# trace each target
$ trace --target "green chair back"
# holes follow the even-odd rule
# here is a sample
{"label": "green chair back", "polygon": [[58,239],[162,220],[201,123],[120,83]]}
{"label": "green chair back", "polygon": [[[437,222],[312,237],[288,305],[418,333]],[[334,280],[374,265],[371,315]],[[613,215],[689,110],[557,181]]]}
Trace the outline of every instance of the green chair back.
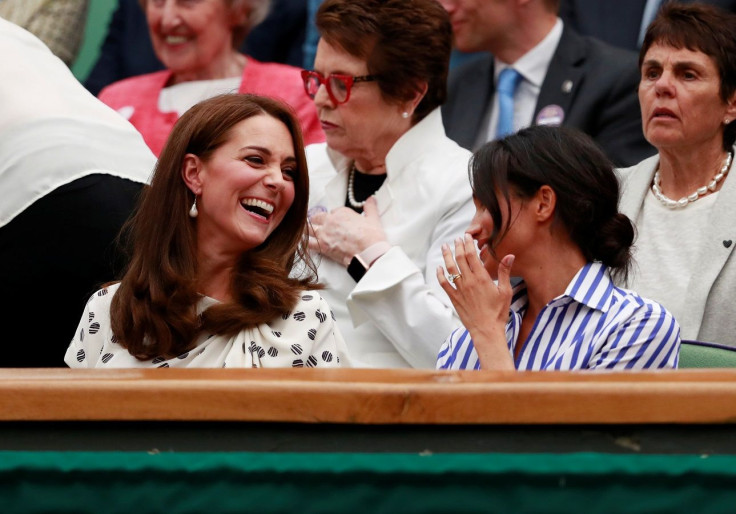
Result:
{"label": "green chair back", "polygon": [[736,367],[736,347],[732,347],[715,343],[687,340],[683,340],[681,343],[678,368],[725,368]]}

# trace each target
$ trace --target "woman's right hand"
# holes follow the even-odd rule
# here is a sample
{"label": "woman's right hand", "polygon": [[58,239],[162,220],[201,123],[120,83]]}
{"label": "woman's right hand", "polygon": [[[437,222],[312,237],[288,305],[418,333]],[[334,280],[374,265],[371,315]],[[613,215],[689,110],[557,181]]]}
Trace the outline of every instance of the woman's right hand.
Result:
{"label": "woman's right hand", "polygon": [[319,253],[347,267],[354,255],[358,254],[373,244],[382,241],[386,241],[386,236],[382,226],[375,198],[372,196],[366,201],[362,215],[346,207],[341,207],[329,212],[321,212],[314,215],[310,218],[309,231],[309,248],[314,252]]}
{"label": "woman's right hand", "polygon": [[478,256],[471,236],[466,234],[463,239],[456,240],[454,259],[448,244],[443,245],[442,251],[448,275],[456,277],[452,283],[448,280],[442,267],[437,267],[437,280],[452,302],[463,324],[471,336],[483,369],[516,369],[507,345],[505,331],[512,295],[510,277],[515,255],[506,255],[498,264],[498,282],[494,282]]}

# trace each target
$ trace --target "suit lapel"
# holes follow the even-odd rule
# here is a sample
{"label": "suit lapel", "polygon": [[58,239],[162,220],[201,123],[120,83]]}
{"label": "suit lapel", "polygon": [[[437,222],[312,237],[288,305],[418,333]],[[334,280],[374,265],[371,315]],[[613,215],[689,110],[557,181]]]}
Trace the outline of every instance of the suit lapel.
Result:
{"label": "suit lapel", "polygon": [[487,134],[487,122],[491,106],[491,99],[495,91],[494,78],[494,58],[490,56],[473,62],[475,67],[471,76],[466,78],[462,87],[462,97],[460,101],[463,106],[462,113],[462,120],[455,120],[455,124],[458,128],[457,134],[448,134],[462,146],[468,148],[475,148],[477,142],[480,138],[480,134]]}
{"label": "suit lapel", "polygon": [[581,37],[576,34],[568,28],[563,28],[561,39],[551,61],[544,81],[541,88],[534,114],[533,124],[538,124],[538,116],[541,110],[550,106],[556,106],[560,109],[552,108],[553,112],[568,113],[573,99],[576,95],[584,74],[584,69],[583,65],[586,58],[585,46]]}
{"label": "suit lapel", "polygon": [[[640,212],[653,179],[654,173],[658,165],[659,159],[656,155],[625,171],[626,175],[621,185],[621,201],[618,209],[634,223],[635,223]],[[631,190],[633,194],[623,194]]]}

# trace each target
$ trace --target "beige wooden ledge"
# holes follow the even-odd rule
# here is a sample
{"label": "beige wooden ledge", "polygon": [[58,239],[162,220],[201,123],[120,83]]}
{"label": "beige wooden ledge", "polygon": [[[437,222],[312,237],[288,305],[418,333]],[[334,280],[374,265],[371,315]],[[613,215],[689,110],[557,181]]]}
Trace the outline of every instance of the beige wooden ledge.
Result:
{"label": "beige wooden ledge", "polygon": [[27,421],[109,421],[113,420],[222,421],[376,424],[533,424],[736,423],[736,370],[690,370],[618,373],[426,371],[418,370],[219,369],[83,370],[55,369],[0,369],[0,420]]}

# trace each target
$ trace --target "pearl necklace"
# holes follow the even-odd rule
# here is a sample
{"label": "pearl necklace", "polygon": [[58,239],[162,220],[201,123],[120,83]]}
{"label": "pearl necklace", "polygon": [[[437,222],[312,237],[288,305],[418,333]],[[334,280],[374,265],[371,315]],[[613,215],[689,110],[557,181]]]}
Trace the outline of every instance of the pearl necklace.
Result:
{"label": "pearl necklace", "polygon": [[733,157],[733,153],[729,152],[720,170],[709,183],[705,186],[698,188],[695,192],[676,201],[664,195],[661,190],[661,182],[659,168],[655,173],[652,186],[652,191],[654,195],[662,204],[671,209],[683,208],[710,192],[715,191],[719,182],[723,179],[728,172]]}
{"label": "pearl necklace", "polygon": [[362,209],[365,204],[367,200],[361,201],[360,202],[355,199],[354,192],[354,178],[356,171],[355,165],[353,165],[350,171],[349,176],[348,183],[347,198],[349,203],[353,208],[358,209]]}

